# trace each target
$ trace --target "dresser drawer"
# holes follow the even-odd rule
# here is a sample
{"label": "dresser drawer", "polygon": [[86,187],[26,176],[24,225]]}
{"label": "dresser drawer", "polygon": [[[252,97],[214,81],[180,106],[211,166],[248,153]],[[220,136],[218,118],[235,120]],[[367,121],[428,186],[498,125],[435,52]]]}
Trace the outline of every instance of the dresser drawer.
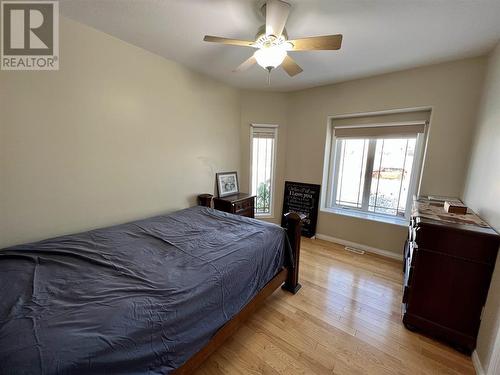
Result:
{"label": "dresser drawer", "polygon": [[247,200],[246,200],[234,203],[234,211],[235,213],[239,213],[244,211],[247,210],[255,208],[253,203],[254,201],[253,199],[249,199]]}
{"label": "dresser drawer", "polygon": [[498,238],[494,236],[480,235],[470,231],[450,229],[435,225],[416,226],[415,237],[415,242],[419,248],[437,252],[464,259],[494,265],[498,246]]}
{"label": "dresser drawer", "polygon": [[239,193],[238,195],[222,198],[218,197],[214,198],[214,208],[219,210],[241,216],[245,216],[247,217],[254,218],[254,205],[255,197],[247,194]]}
{"label": "dresser drawer", "polygon": [[234,214],[240,215],[238,216],[243,216],[247,217],[254,218],[254,209],[252,208],[247,208],[249,209],[242,210]]}

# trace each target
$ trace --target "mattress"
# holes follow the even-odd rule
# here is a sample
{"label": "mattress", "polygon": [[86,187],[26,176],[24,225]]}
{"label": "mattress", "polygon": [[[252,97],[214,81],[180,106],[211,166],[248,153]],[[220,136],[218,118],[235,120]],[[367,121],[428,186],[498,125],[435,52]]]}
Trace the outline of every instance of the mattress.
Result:
{"label": "mattress", "polygon": [[218,330],[247,304],[284,266],[290,251],[285,231],[279,226],[202,207],[193,207],[173,213],[115,226],[8,248],[0,250],[0,374],[167,374],[179,367],[203,347]]}

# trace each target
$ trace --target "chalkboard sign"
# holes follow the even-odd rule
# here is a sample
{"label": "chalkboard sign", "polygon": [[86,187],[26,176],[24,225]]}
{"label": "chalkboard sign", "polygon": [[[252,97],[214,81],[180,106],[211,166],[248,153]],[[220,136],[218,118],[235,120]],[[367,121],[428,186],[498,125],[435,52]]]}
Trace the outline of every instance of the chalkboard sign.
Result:
{"label": "chalkboard sign", "polygon": [[318,212],[318,207],[320,192],[320,185],[302,183],[286,181],[284,194],[282,218],[282,227],[285,224],[284,215],[289,212],[296,212],[306,215],[302,229],[302,235],[310,238],[314,236],[316,232],[316,228]]}

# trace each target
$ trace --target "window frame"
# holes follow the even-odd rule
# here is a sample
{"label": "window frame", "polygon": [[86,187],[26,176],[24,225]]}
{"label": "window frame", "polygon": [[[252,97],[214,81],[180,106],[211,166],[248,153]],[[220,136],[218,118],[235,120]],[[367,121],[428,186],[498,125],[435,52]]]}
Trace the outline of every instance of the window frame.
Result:
{"label": "window frame", "polygon": [[250,126],[250,140],[249,144],[250,150],[250,159],[249,190],[251,194],[253,194],[252,187],[254,167],[253,162],[253,145],[254,135],[255,129],[264,128],[273,129],[274,135],[273,154],[271,160],[271,175],[270,182],[271,184],[269,194],[270,194],[269,209],[269,213],[257,213],[257,204],[255,204],[254,214],[256,218],[270,219],[274,219],[274,206],[276,171],[277,157],[278,141],[279,125],[275,124],[269,124],[251,123]]}
{"label": "window frame", "polygon": [[[366,188],[370,185],[369,180],[369,171],[373,169],[373,164],[376,146],[377,137],[343,138],[335,137],[334,126],[334,117],[330,117],[329,122],[325,158],[326,165],[323,174],[323,184],[324,188],[322,198],[321,211],[389,223],[399,225],[407,225],[411,214],[412,201],[411,197],[419,194],[422,173],[429,126],[429,122],[426,123],[424,132],[416,134],[415,153],[409,185],[408,197],[405,208],[405,214],[404,218],[389,214],[368,211],[366,205],[369,201],[370,189]],[[335,201],[338,185],[340,157],[341,148],[339,140],[344,139],[369,139],[368,146],[365,176],[362,181],[364,185],[362,202],[364,203],[362,208],[350,207],[336,204]],[[406,125],[406,122],[401,122],[393,125]],[[363,126],[370,126],[369,123]],[[371,164],[370,168],[367,167]]]}

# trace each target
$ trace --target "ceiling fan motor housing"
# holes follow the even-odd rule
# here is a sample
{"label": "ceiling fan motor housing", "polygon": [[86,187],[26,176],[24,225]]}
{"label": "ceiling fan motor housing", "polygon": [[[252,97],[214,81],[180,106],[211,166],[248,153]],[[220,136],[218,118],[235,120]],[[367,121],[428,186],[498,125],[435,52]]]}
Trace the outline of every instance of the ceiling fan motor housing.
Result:
{"label": "ceiling fan motor housing", "polygon": [[287,28],[284,28],[280,37],[274,36],[276,35],[271,35],[267,36],[266,33],[266,26],[265,24],[260,27],[259,28],[255,37],[255,39],[258,43],[259,40],[272,39],[276,40],[276,41],[280,39],[282,40],[282,42],[287,40],[288,39],[288,35],[286,29]]}

